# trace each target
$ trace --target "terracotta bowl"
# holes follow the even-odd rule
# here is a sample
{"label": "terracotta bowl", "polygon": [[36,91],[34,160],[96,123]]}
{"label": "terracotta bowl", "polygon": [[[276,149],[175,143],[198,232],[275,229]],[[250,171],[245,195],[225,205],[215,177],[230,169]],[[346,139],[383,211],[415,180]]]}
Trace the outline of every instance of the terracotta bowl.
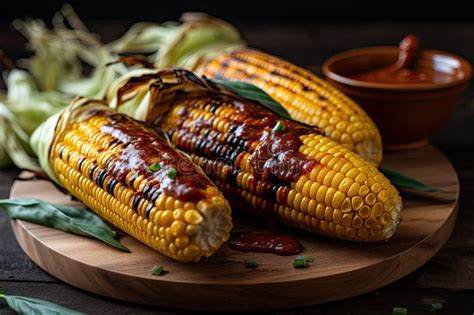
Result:
{"label": "terracotta bowl", "polygon": [[467,86],[471,77],[472,69],[470,63],[456,55],[434,50],[423,50],[420,56],[422,62],[429,65],[436,71],[447,73],[453,77],[448,83],[432,83],[400,84],[376,83],[361,81],[350,78],[352,75],[369,71],[393,64],[398,59],[398,47],[373,47],[353,50],[333,56],[324,63],[323,72],[330,82],[362,106],[375,122],[380,130],[385,147],[391,149],[413,148],[425,145],[431,135],[441,128],[444,123],[448,120],[460,98],[462,92]]}

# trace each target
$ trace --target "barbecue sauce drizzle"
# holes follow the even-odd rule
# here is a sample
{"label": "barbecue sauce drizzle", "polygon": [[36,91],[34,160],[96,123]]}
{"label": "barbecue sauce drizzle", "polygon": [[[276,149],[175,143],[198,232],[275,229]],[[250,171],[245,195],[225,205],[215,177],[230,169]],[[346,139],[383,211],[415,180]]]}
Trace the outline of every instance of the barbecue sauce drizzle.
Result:
{"label": "barbecue sauce drizzle", "polygon": [[[178,112],[179,117],[177,125],[167,131],[171,138],[176,131],[183,137],[187,135],[199,136],[203,130],[212,128],[213,118],[207,121],[204,117],[190,118],[190,109],[195,108],[203,108],[203,104],[210,104],[215,98],[219,100],[210,111],[214,111],[224,104],[233,106],[236,110],[231,117],[227,117],[232,135],[221,141],[220,145],[231,152],[240,152],[225,160],[235,168],[239,168],[239,163],[245,151],[249,152],[253,142],[258,142],[258,146],[251,152],[250,161],[254,176],[259,180],[286,185],[297,180],[301,175],[310,172],[317,164],[316,160],[309,159],[298,150],[302,144],[300,136],[312,133],[321,133],[318,129],[304,126],[294,122],[286,120],[259,105],[248,102],[244,102],[222,95],[211,95],[211,99],[204,97],[199,101],[187,105]],[[222,159],[222,150],[213,149],[204,144],[196,148],[195,153],[213,159]],[[285,126],[285,131],[277,131],[273,129],[278,122],[282,122]],[[207,143],[211,144],[219,140],[208,137]]]}
{"label": "barbecue sauce drizzle", "polygon": [[[100,128],[102,132],[107,133],[119,141],[125,144],[118,156],[108,163],[107,172],[112,178],[124,183],[127,175],[130,171],[134,171],[135,175],[130,182],[142,175],[148,180],[148,186],[144,190],[145,197],[158,196],[163,193],[183,201],[198,201],[204,197],[204,191],[208,185],[213,185],[210,181],[188,158],[177,152],[170,146],[165,138],[156,134],[152,131],[141,126],[132,120],[120,114],[111,114],[108,115],[112,122],[104,125]],[[157,163],[160,165],[160,169],[156,171],[149,170],[150,165]],[[176,177],[169,176],[168,173],[173,167],[177,172]]]}

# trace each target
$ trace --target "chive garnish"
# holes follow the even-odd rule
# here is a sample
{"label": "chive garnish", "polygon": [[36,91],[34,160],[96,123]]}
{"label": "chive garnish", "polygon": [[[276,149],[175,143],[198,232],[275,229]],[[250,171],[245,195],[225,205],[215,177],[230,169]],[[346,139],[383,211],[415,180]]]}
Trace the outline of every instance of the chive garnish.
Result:
{"label": "chive garnish", "polygon": [[293,262],[293,264],[294,268],[298,268],[296,269],[302,268],[306,268],[308,266],[308,262],[305,260],[296,260],[296,258]]}
{"label": "chive garnish", "polygon": [[176,169],[172,168],[169,169],[167,174],[170,179],[174,179],[176,177],[177,173]]}
{"label": "chive garnish", "polygon": [[151,275],[161,276],[162,275],[167,272],[162,266],[156,265],[155,265],[152,270]]}
{"label": "chive garnish", "polygon": [[438,311],[443,309],[444,308],[442,303],[430,303],[432,304],[427,304],[426,307],[427,311],[432,312]]}
{"label": "chive garnish", "polygon": [[397,307],[393,307],[392,314],[393,315],[407,315],[407,308]]}
{"label": "chive garnish", "polygon": [[294,259],[297,260],[303,260],[307,262],[314,262],[314,257],[310,256],[306,256],[307,255],[303,256],[298,256]]}
{"label": "chive garnish", "polygon": [[246,268],[256,268],[258,265],[257,261],[254,259],[246,259],[243,261],[243,265],[244,264]]}
{"label": "chive garnish", "polygon": [[158,171],[162,168],[161,167],[158,163],[154,163],[152,164],[148,167],[148,171],[153,172]]}
{"label": "chive garnish", "polygon": [[278,121],[274,127],[273,130],[279,132],[280,132],[284,131],[286,127],[285,126],[281,121]]}

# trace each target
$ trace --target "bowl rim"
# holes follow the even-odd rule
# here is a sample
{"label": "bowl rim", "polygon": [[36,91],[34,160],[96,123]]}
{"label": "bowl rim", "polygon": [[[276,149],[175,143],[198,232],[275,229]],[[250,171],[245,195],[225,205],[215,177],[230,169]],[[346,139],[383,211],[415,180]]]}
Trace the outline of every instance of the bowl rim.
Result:
{"label": "bowl rim", "polygon": [[423,49],[421,53],[438,54],[450,57],[458,60],[461,64],[465,66],[465,69],[463,78],[456,78],[450,82],[442,83],[414,83],[402,84],[384,83],[370,82],[353,79],[337,73],[330,70],[331,65],[338,61],[356,56],[364,55],[373,51],[388,50],[398,50],[398,46],[375,46],[371,47],[367,47],[352,49],[339,53],[330,57],[323,63],[322,70],[326,78],[343,84],[361,88],[400,90],[428,90],[439,89],[461,85],[467,83],[472,78],[472,65],[465,59],[455,54],[439,50],[431,49]]}

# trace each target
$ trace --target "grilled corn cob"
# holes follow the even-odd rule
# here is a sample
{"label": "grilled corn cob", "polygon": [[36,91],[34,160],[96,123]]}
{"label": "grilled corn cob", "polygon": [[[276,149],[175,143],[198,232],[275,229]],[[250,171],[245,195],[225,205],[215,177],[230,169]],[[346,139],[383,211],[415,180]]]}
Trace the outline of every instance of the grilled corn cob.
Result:
{"label": "grilled corn cob", "polygon": [[262,52],[249,48],[245,48],[245,44],[242,40],[237,29],[224,21],[202,14],[186,14],[182,16],[183,24],[175,26],[173,35],[161,43],[159,51],[156,55],[155,66],[161,68],[168,66],[180,66],[211,78],[215,78],[242,81],[256,85],[271,96],[285,107],[293,119],[322,129],[328,137],[342,144],[375,165],[379,165],[382,159],[382,144],[380,135],[375,125],[368,115],[353,101],[323,80],[311,73],[286,61]]}
{"label": "grilled corn cob", "polygon": [[357,104],[323,80],[305,70],[279,58],[251,49],[244,49],[222,54],[210,61],[201,68],[200,72],[206,77],[242,81],[256,85],[267,93],[285,107],[293,119],[322,129],[328,137],[339,142],[375,165],[381,164],[382,156],[382,149],[381,138],[377,128],[370,118]]}
{"label": "grilled corn cob", "polygon": [[382,174],[371,164],[352,152],[346,147],[324,136],[318,129],[307,127],[280,117],[259,105],[218,89],[207,81],[187,71],[174,69],[166,69],[160,71],[130,74],[114,84],[108,94],[111,105],[121,111],[121,104],[128,114],[148,121],[163,129],[178,148],[190,154],[236,207],[280,221],[286,224],[336,238],[359,241],[377,241],[387,239],[393,235],[399,222],[402,204],[398,192]]}
{"label": "grilled corn cob", "polygon": [[113,113],[105,106],[85,100],[76,100],[72,110],[62,115],[59,119],[49,151],[48,163],[54,178],[72,194],[100,216],[145,244],[178,261],[197,261],[202,257],[212,255],[229,236],[229,232],[232,227],[229,204],[203,172],[186,157],[174,150],[163,136],[122,114]]}

